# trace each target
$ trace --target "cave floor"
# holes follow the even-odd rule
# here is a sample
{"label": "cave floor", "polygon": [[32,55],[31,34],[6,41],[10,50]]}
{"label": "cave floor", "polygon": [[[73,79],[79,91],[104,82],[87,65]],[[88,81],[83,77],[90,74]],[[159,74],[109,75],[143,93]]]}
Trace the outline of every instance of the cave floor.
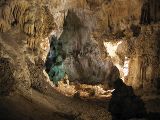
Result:
{"label": "cave floor", "polygon": [[1,120],[19,120],[17,119],[24,120],[43,120],[47,119],[48,120],[81,120],[110,120],[111,118],[110,114],[107,111],[104,105],[100,102],[100,103],[93,101],[85,101],[78,98],[75,98],[67,97],[63,95],[56,92],[53,94],[48,96],[34,90],[31,90],[31,94],[26,94],[18,93],[5,97],[1,97],[0,100],[0,107],[1,105],[0,112],[1,116],[0,117]]}
{"label": "cave floor", "polygon": [[[17,92],[8,96],[0,97],[0,111],[1,117],[0,115],[0,120],[110,120],[112,119],[111,114],[107,112],[109,100],[92,99],[82,99],[78,97],[69,97],[65,96],[54,89],[53,88],[49,88],[49,89],[54,91],[50,94],[43,94],[35,90],[31,89],[30,93],[25,93]],[[151,120],[159,120],[160,116],[160,102],[159,104],[160,99],[155,97],[151,98],[144,97],[143,99],[144,99],[146,106],[147,111],[151,112],[150,116]]]}

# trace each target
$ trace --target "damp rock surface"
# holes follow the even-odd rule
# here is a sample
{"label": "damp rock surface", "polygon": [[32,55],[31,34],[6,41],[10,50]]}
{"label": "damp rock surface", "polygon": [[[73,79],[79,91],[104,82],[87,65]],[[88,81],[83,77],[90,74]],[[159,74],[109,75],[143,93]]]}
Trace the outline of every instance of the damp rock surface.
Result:
{"label": "damp rock surface", "polygon": [[[123,113],[119,110],[122,116],[129,111],[132,113],[137,110],[134,106],[139,100],[138,94],[141,97],[145,105],[147,113],[146,118],[153,120],[159,119],[160,108],[159,104],[160,84],[160,24],[160,5],[159,0],[0,0],[0,117],[8,119],[18,119],[37,120],[41,119],[84,120],[109,120],[114,118],[108,111],[109,100],[112,96],[110,95],[109,98],[97,99],[101,94],[98,90],[98,85],[102,86],[105,91],[109,90],[111,95],[114,87],[114,83],[117,78],[122,78],[124,83],[121,88],[113,92],[113,99],[116,91],[116,98],[121,100],[115,100],[119,105],[121,101],[125,101]],[[64,69],[68,77],[68,88],[63,84],[57,87],[50,81],[45,69],[45,62],[48,54],[51,48],[50,41],[53,35],[61,45],[61,51],[63,55],[63,59]],[[72,94],[71,97],[65,97],[65,93]],[[133,87],[133,90],[127,87],[123,89],[124,85]],[[131,115],[133,117],[137,120],[137,116]],[[86,96],[85,100],[80,96]],[[112,113],[117,112],[113,108]],[[8,116],[7,112],[12,113]],[[123,98],[125,93],[126,99]],[[125,91],[129,89],[129,93]]]}

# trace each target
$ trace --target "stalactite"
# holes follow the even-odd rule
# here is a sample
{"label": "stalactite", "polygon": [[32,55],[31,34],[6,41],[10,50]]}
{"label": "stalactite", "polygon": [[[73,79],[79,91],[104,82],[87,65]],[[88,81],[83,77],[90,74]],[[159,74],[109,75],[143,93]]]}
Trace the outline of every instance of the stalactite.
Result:
{"label": "stalactite", "polygon": [[38,37],[39,35],[40,37],[43,31],[43,19],[39,19],[41,20],[36,20],[34,24],[35,31],[35,35]]}
{"label": "stalactite", "polygon": [[0,20],[0,32],[5,32],[11,28],[11,27],[5,20],[1,19]]}
{"label": "stalactite", "polygon": [[2,15],[3,19],[9,23],[10,25],[12,23],[13,19],[12,13],[11,12],[11,8],[7,5],[5,5],[2,9]]}
{"label": "stalactite", "polygon": [[36,46],[39,40],[38,38],[41,38],[49,34],[51,31],[55,26],[52,15],[48,9],[47,7],[42,6],[38,6],[33,3],[26,0],[7,0],[4,2],[4,6],[2,6],[2,11],[0,11],[0,15],[2,16],[0,20],[0,32],[5,32],[11,28],[11,27],[18,26],[20,30],[29,36],[29,38],[27,41],[28,47],[33,49],[37,47]]}
{"label": "stalactite", "polygon": [[29,35],[32,35],[32,37],[35,33],[34,29],[35,31],[34,27],[34,23],[32,21],[28,21],[30,22],[25,23],[24,28],[24,32]]}
{"label": "stalactite", "polygon": [[31,50],[38,48],[39,44],[39,39],[38,38],[30,37],[32,38],[28,38],[27,41],[28,48],[33,49]]}

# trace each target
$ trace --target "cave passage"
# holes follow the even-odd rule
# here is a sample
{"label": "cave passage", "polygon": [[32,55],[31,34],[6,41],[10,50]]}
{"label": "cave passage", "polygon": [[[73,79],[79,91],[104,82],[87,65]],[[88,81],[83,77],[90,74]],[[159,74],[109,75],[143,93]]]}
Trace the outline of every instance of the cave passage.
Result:
{"label": "cave passage", "polygon": [[45,70],[47,73],[50,79],[53,83],[57,85],[58,83],[58,81],[62,80],[64,78],[65,74],[63,62],[64,58],[64,52],[62,50],[62,43],[58,41],[56,37],[53,35],[50,40],[50,49],[48,54],[46,58],[45,66]]}
{"label": "cave passage", "polygon": [[0,120],[160,120],[160,0],[0,0]]}

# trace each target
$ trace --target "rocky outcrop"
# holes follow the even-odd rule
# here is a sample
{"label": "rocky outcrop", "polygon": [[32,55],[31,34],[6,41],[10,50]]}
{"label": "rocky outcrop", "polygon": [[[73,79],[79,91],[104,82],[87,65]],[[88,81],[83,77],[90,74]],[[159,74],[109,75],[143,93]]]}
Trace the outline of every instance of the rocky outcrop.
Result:
{"label": "rocky outcrop", "polygon": [[[66,51],[66,58],[64,61],[65,69],[71,80],[77,80],[84,83],[91,84],[95,84],[100,83],[106,79],[110,80],[109,76],[114,66],[112,63],[102,58],[102,54],[103,54],[100,48],[98,41],[96,41],[96,39],[92,37],[92,31],[94,23],[94,21],[91,16],[88,15],[90,14],[92,15],[91,11],[83,10],[80,11],[75,9],[76,10],[69,10],[64,22],[64,30],[59,39],[62,43],[62,47],[63,51]],[[118,77],[118,73],[114,73],[116,78],[116,74]],[[112,80],[115,79],[113,76]]]}
{"label": "rocky outcrop", "polygon": [[145,109],[145,107],[143,101],[139,98],[141,97],[136,96],[134,92],[132,87],[130,86],[125,85],[121,79],[117,79],[114,83],[114,87],[115,89],[112,94],[112,97],[109,104],[109,110],[111,113],[113,117],[111,118],[114,120],[126,119],[137,118],[142,118],[146,117],[146,113],[147,113]]}

